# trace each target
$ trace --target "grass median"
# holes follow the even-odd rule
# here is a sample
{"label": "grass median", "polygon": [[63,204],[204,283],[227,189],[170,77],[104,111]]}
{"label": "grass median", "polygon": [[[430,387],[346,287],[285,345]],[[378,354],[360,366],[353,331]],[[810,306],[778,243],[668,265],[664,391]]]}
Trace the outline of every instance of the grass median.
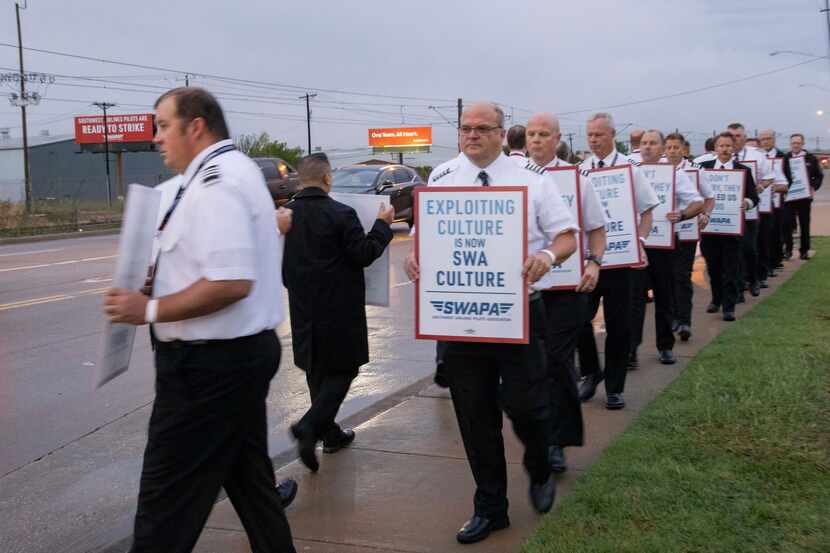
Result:
{"label": "grass median", "polygon": [[683,373],[613,444],[578,482],[556,511],[547,516],[522,549],[523,553],[560,552],[830,552],[830,238],[814,239],[818,254],[785,283],[699,353]]}

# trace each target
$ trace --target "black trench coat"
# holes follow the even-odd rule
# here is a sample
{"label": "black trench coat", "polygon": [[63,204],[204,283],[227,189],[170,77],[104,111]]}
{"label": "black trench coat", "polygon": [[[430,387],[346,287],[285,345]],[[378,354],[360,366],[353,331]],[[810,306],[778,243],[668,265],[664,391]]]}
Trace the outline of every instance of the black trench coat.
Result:
{"label": "black trench coat", "polygon": [[337,374],[348,373],[356,376],[358,367],[369,361],[365,298],[364,269],[381,256],[393,236],[390,226],[382,220],[376,220],[370,232],[366,235],[354,209],[330,198],[322,188],[310,187],[299,191],[287,207],[293,210],[291,230],[286,235],[283,263],[283,282],[288,291],[294,358],[295,365],[302,369]]}

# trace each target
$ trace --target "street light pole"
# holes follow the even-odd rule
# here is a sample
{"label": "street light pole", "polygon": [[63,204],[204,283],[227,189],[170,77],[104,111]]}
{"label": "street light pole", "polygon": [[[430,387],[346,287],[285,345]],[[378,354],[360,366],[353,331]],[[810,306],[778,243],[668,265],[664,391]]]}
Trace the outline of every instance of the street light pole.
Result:
{"label": "street light pole", "polygon": [[25,89],[25,76],[23,58],[22,37],[20,17],[20,3],[15,1],[16,22],[17,26],[20,80],[20,102],[22,129],[24,174],[25,208],[27,213],[32,213],[33,209],[33,194],[29,168],[28,151],[27,110],[26,111],[27,95]]}
{"label": "street light pole", "polygon": [[116,104],[107,102],[96,102],[91,105],[96,106],[103,110],[104,135],[105,153],[106,180],[107,186],[107,205],[110,209],[112,205],[111,183],[109,159],[108,125],[107,116],[107,109],[116,106]]}

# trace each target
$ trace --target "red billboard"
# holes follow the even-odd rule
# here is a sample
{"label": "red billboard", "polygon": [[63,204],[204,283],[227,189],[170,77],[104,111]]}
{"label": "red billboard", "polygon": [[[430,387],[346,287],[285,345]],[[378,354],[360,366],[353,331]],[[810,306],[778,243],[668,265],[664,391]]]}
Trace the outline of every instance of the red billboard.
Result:
{"label": "red billboard", "polygon": [[[154,133],[153,126],[153,114],[116,114],[107,116],[108,141],[112,143],[127,142],[152,142]],[[104,119],[103,115],[75,117],[75,141],[79,144],[104,144]]]}

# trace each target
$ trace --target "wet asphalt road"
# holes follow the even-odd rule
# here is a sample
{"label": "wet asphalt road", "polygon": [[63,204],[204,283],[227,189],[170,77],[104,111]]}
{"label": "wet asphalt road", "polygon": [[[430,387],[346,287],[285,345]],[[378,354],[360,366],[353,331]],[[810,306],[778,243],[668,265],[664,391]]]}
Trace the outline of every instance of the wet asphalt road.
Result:
{"label": "wet asphalt road", "polygon": [[[102,332],[101,293],[109,284],[117,248],[117,236],[100,236],[56,241],[0,246],[0,455],[0,552],[71,552],[92,550],[130,533],[149,412],[153,396],[153,366],[146,327],[139,330],[129,372],[96,391],[92,384]],[[340,414],[348,417],[431,374],[433,342],[414,341],[412,285],[393,286],[390,308],[367,307],[372,359],[355,382]],[[283,346],[283,358],[268,399],[270,453],[275,456],[293,448],[286,429],[309,406],[304,374],[293,366],[290,348],[290,329],[286,321],[277,329]],[[392,245],[392,284],[406,282],[400,262],[411,246],[405,225],[396,225],[396,238]]]}

